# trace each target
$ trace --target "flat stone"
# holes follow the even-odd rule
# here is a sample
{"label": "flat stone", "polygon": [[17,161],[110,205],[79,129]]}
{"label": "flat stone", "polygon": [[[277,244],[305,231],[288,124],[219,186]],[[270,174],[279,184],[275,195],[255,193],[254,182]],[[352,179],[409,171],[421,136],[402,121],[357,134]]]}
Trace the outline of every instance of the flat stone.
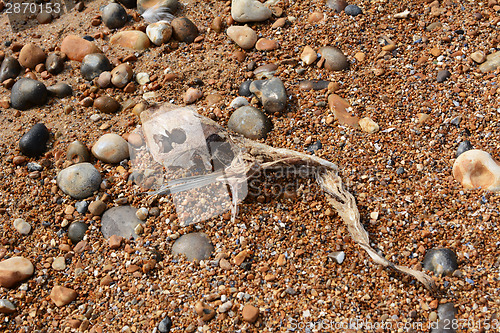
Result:
{"label": "flat stone", "polygon": [[362,12],[361,8],[356,5],[352,4],[348,5],[344,8],[344,12],[348,15],[352,16],[356,16],[362,14]]}
{"label": "flat stone", "polygon": [[252,323],[256,322],[258,318],[259,314],[259,308],[256,307],[250,304],[246,304],[243,309],[242,312],[242,319],[247,322]]}
{"label": "flat stone", "polygon": [[16,312],[16,307],[13,303],[6,299],[0,299],[0,313],[3,313],[8,314]]}
{"label": "flat stone", "polygon": [[195,305],[194,309],[196,313],[200,316],[202,321],[207,322],[214,318],[216,314],[215,310],[211,306],[207,304],[202,301],[198,301]]}
{"label": "flat stone", "polygon": [[447,80],[451,75],[451,73],[447,70],[440,70],[439,72],[438,70],[437,76],[436,78],[437,82],[441,83]]}
{"label": "flat stone", "polygon": [[113,45],[118,45],[123,47],[141,51],[147,49],[150,45],[150,41],[147,35],[141,31],[135,30],[130,30],[128,31],[122,31],[115,34],[110,38],[110,43]]}
{"label": "flat stone", "polygon": [[121,106],[120,103],[111,97],[106,95],[104,95],[99,97],[93,102],[93,106],[103,113],[110,114],[115,113],[119,110]]}
{"label": "flat stone", "polygon": [[450,275],[458,268],[457,257],[455,253],[452,250],[444,248],[438,249],[432,249],[426,252],[423,262],[423,265],[425,269],[433,272],[438,275]]}
{"label": "flat stone", "polygon": [[244,49],[252,49],[257,41],[258,37],[256,32],[251,28],[247,26],[240,26],[232,25],[227,30],[227,35],[239,46]]}
{"label": "flat stone", "polygon": [[11,288],[28,278],[32,276],[34,271],[34,267],[32,263],[27,259],[23,257],[16,256],[2,261],[0,263],[0,286],[7,288]]}
{"label": "flat stone", "polygon": [[299,87],[300,89],[305,91],[314,90],[320,90],[327,89],[329,86],[331,82],[330,81],[320,80],[303,80],[299,82]]}
{"label": "flat stone", "polygon": [[245,106],[249,104],[248,100],[245,98],[240,96],[233,99],[233,100],[230,104],[230,108],[237,109],[243,106]]}
{"label": "flat stone", "polygon": [[49,73],[53,74],[57,74],[63,71],[64,69],[64,61],[66,57],[63,53],[59,52],[51,52],[47,57],[45,64],[46,69]]}
{"label": "flat stone", "polygon": [[135,238],[138,236],[134,230],[138,224],[143,222],[137,218],[136,213],[137,209],[130,206],[119,206],[108,209],[103,215],[101,219],[101,231],[106,239],[114,235],[116,235],[128,239],[131,237]]}
{"label": "flat stone", "polygon": [[201,98],[202,96],[203,98],[203,92],[199,89],[191,87],[189,87],[184,96],[184,102],[187,104],[191,104],[195,102]]}
{"label": "flat stone", "polygon": [[250,85],[252,82],[252,80],[245,80],[240,86],[238,91],[238,95],[248,97],[252,95],[251,91],[250,90]]}
{"label": "flat stone", "polygon": [[458,157],[463,153],[470,150],[474,149],[470,141],[469,140],[465,140],[461,142],[460,143],[457,148],[456,155],[456,157]]}
{"label": "flat stone", "polygon": [[111,84],[111,72],[107,71],[104,71],[99,75],[95,81],[96,85],[100,87],[101,88],[106,88],[110,86]]}
{"label": "flat stone", "polygon": [[437,310],[437,314],[439,319],[437,322],[437,327],[433,326],[430,332],[433,333],[455,333],[456,331],[455,326],[452,326],[448,323],[456,323],[456,318],[457,310],[453,302],[447,302],[449,303],[439,304]]}
{"label": "flat stone", "polygon": [[29,78],[22,78],[13,85],[11,93],[11,98],[10,102],[12,107],[19,110],[26,110],[33,107],[38,106],[44,105],[47,100],[47,95],[48,95],[46,87],[42,82]]}
{"label": "flat stone", "polygon": [[500,50],[496,52],[491,54],[487,56],[487,60],[479,66],[480,71],[484,73],[493,71],[500,67]]}
{"label": "flat stone", "polygon": [[118,163],[125,159],[129,157],[129,148],[126,140],[119,135],[114,133],[109,133],[101,136],[92,147],[92,154],[98,159],[105,163]]}
{"label": "flat stone", "polygon": [[155,7],[173,14],[177,11],[179,7],[179,3],[178,0],[137,0],[137,8],[140,14],[143,14],[146,10],[150,8]]}
{"label": "flat stone", "polygon": [[112,66],[108,58],[103,54],[99,53],[87,54],[83,59],[80,70],[82,75],[86,80],[90,81],[97,77],[102,73],[106,71],[112,71]]}
{"label": "flat stone", "polygon": [[267,134],[272,128],[272,123],[263,112],[256,108],[251,106],[243,106],[234,111],[230,118],[228,122],[228,128],[233,131],[253,140],[258,139],[265,138]]}
{"label": "flat stone", "polygon": [[98,190],[101,182],[101,176],[99,172],[92,164],[86,162],[73,165],[60,171],[57,176],[57,184],[62,191],[75,199],[83,199],[88,197]]}
{"label": "flat stone", "polygon": [[61,307],[66,305],[70,303],[76,299],[77,295],[76,291],[70,288],[68,288],[61,286],[56,285],[52,289],[50,296],[51,300],[57,305],[55,306]]}
{"label": "flat stone", "polygon": [[61,271],[65,270],[66,266],[65,259],[64,257],[56,257],[52,263],[52,268],[57,271]]}
{"label": "flat stone", "polygon": [[34,44],[31,43],[24,45],[19,54],[19,62],[22,66],[27,68],[34,69],[39,63],[44,63],[46,59],[46,55],[44,51],[39,47]]}
{"label": "flat stone", "polygon": [[270,39],[266,38],[261,38],[256,42],[255,47],[258,51],[269,51],[276,50],[279,46],[278,42],[275,40]]}
{"label": "flat stone", "polygon": [[116,235],[112,235],[108,240],[108,244],[111,249],[117,249],[121,247],[123,241],[123,237]]}
{"label": "flat stone", "polygon": [[305,46],[300,56],[300,58],[303,62],[306,65],[310,65],[316,61],[318,57],[316,51],[309,46]]}
{"label": "flat stone", "polygon": [[47,143],[50,137],[50,133],[46,126],[42,122],[34,125],[31,129],[22,136],[19,142],[19,147],[22,153],[27,156],[32,157],[39,156],[43,154],[46,149]]}
{"label": "flat stone", "polygon": [[487,58],[486,57],[484,53],[480,51],[477,51],[473,53],[472,52],[471,56],[470,56],[473,61],[479,64],[481,64],[485,62]]}
{"label": "flat stone", "polygon": [[339,13],[343,11],[347,5],[347,1],[343,0],[326,0],[326,6],[331,9],[335,11],[337,13]]}
{"label": "flat stone", "polygon": [[55,85],[47,87],[47,92],[51,95],[59,98],[63,98],[69,96],[71,96],[73,93],[72,87],[66,83],[62,82],[58,83],[55,84]]}
{"label": "flat stone", "polygon": [[22,68],[19,62],[16,58],[9,56],[8,56],[4,58],[0,67],[0,82],[3,82],[8,79],[15,79],[21,72]]}
{"label": "flat stone", "polygon": [[93,201],[88,207],[88,211],[93,215],[95,216],[99,216],[103,214],[103,213],[106,209],[106,205],[103,201],[98,199],[98,200]]}
{"label": "flat stone", "polygon": [[111,83],[115,86],[119,88],[123,88],[124,87],[129,83],[133,76],[133,71],[131,66],[127,63],[123,63],[115,67],[111,72]]}
{"label": "flat stone", "polygon": [[208,259],[211,255],[214,249],[213,245],[211,244],[210,240],[206,234],[197,232],[186,234],[176,240],[172,247],[172,252],[174,256],[183,255],[190,261],[198,260],[196,261],[204,260]]}
{"label": "flat stone", "polygon": [[461,183],[465,189],[475,189],[480,188],[492,191],[500,191],[500,166],[496,160],[494,160],[490,154],[481,150],[473,149],[463,152],[455,161],[453,167],[453,175],[456,180]]}
{"label": "flat stone", "polygon": [[350,105],[346,100],[335,94],[331,94],[328,98],[328,103],[330,108],[333,112],[335,117],[341,124],[348,125],[354,128],[359,128],[359,117],[351,115],[352,109]]}
{"label": "flat stone", "polygon": [[286,108],[287,103],[287,99],[286,90],[283,83],[279,78],[276,77],[269,80],[259,80],[253,81],[250,85],[250,90],[261,102],[264,108],[268,113],[283,112]]}
{"label": "flat stone", "polygon": [[233,19],[237,22],[243,23],[248,22],[257,22],[264,21],[272,17],[272,11],[259,1],[257,0],[232,0],[231,7],[231,15]]}
{"label": "flat stone", "polygon": [[61,50],[68,58],[68,59],[77,61],[81,62],[87,54],[99,53],[103,52],[92,42],[77,36],[73,35],[69,35],[63,39],[61,46]]}
{"label": "flat stone", "polygon": [[367,133],[371,134],[376,132],[379,131],[379,125],[369,117],[365,117],[359,120],[359,125],[362,130]]}

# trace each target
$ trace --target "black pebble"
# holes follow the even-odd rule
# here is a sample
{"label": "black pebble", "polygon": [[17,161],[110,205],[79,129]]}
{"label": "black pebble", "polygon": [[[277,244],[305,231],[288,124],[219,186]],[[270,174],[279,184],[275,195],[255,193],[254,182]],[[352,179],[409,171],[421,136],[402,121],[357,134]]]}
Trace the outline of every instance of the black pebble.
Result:
{"label": "black pebble", "polygon": [[16,109],[21,110],[25,110],[35,106],[44,105],[47,99],[47,91],[46,86],[42,82],[28,78],[22,78],[14,84],[12,88],[11,95],[11,106]]}
{"label": "black pebble", "polygon": [[86,35],[82,37],[84,39],[88,41],[94,41],[94,38],[90,36]]}
{"label": "black pebble", "polygon": [[20,64],[17,59],[14,58],[9,56],[4,59],[0,67],[0,82],[2,82],[10,78],[15,78],[20,74],[21,70],[22,69]]}
{"label": "black pebble", "polygon": [[118,0],[121,4],[127,8],[132,9],[130,8],[135,8],[137,5],[137,0]]}
{"label": "black pebble", "polygon": [[346,14],[352,16],[356,16],[362,14],[362,12],[361,8],[355,5],[347,5],[344,10]]}
{"label": "black pebble", "polygon": [[58,83],[54,85],[47,88],[48,91],[50,95],[55,96],[59,98],[63,98],[69,96],[71,96],[73,92],[71,86],[65,83]]}
{"label": "black pebble", "polygon": [[44,153],[46,149],[46,144],[49,139],[50,135],[49,131],[43,123],[38,123],[31,128],[27,133],[23,135],[19,142],[19,147],[22,153],[27,156],[33,157],[38,156]]}
{"label": "black pebble", "polygon": [[470,141],[468,140],[467,140],[460,142],[460,143],[457,148],[456,155],[456,157],[460,156],[463,153],[469,150],[470,150],[474,149]]}
{"label": "black pebble", "polygon": [[118,3],[111,3],[105,7],[102,12],[102,21],[108,28],[113,29],[121,28],[126,24],[128,20],[128,16],[124,8]]}
{"label": "black pebble", "polygon": [[57,74],[63,71],[64,67],[64,61],[60,54],[58,53],[50,53],[47,58],[46,61],[45,65],[48,72],[53,74]]}
{"label": "black pebble", "polygon": [[159,324],[158,327],[158,331],[162,333],[169,333],[172,326],[172,322],[170,318],[171,317],[166,316]]}
{"label": "black pebble", "polygon": [[99,76],[103,72],[112,70],[112,66],[110,62],[107,57],[103,54],[99,53],[90,54],[86,55],[82,61],[81,69],[81,73],[84,78],[89,81],[93,80],[94,78]]}
{"label": "black pebble", "polygon": [[448,79],[451,75],[451,73],[447,70],[440,70],[437,75],[437,82],[441,83]]}
{"label": "black pebble", "polygon": [[88,228],[88,224],[81,222],[72,222],[68,229],[68,238],[73,242],[71,243],[75,244],[81,241],[84,237],[85,233]]}
{"label": "black pebble", "polygon": [[8,47],[13,43],[10,41],[5,41],[4,44],[7,48]]}
{"label": "black pebble", "polygon": [[252,95],[252,94],[250,91],[250,85],[252,82],[252,80],[249,80],[245,81],[240,85],[238,93],[241,96],[248,97]]}

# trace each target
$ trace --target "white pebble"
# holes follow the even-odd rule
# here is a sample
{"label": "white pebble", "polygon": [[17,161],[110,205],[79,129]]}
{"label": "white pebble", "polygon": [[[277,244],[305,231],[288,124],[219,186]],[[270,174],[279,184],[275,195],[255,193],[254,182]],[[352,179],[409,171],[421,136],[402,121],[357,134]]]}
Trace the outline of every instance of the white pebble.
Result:
{"label": "white pebble", "polygon": [[25,235],[29,234],[30,230],[31,232],[31,227],[29,223],[27,223],[24,219],[20,218],[14,220],[13,225],[14,227],[20,234]]}

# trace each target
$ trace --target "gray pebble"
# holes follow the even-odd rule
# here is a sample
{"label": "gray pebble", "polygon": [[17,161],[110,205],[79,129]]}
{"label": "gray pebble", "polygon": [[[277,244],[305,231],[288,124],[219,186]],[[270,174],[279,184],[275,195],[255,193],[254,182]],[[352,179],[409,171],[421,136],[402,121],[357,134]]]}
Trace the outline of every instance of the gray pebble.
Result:
{"label": "gray pebble", "polygon": [[53,52],[48,55],[45,64],[46,68],[48,72],[53,74],[57,74],[63,71],[64,67],[64,59],[59,52]]}
{"label": "gray pebble", "polygon": [[460,156],[463,153],[469,150],[470,150],[474,149],[470,141],[469,140],[465,140],[461,142],[460,143],[457,148],[456,155],[456,157]]}
{"label": "gray pebble", "polygon": [[197,260],[199,261],[208,259],[213,252],[214,248],[206,234],[196,232],[183,235],[173,244],[172,248],[172,252],[174,256],[180,255],[181,254],[186,256],[189,261]]}
{"label": "gray pebble", "polygon": [[28,78],[22,78],[13,85],[11,93],[11,106],[16,109],[20,110],[24,110],[28,109],[32,107],[44,105],[47,100],[47,91],[46,87],[42,82]]}
{"label": "gray pebble", "polygon": [[3,61],[0,67],[0,82],[2,82],[6,80],[11,78],[13,79],[17,77],[20,73],[22,68],[20,64],[16,58],[9,56],[3,60]]}
{"label": "gray pebble", "polygon": [[89,54],[84,57],[82,61],[81,68],[81,74],[86,80],[90,81],[99,76],[103,72],[112,70],[112,66],[109,60],[104,54],[100,53],[92,53],[94,54]]}
{"label": "gray pebble", "polygon": [[230,107],[234,109],[238,109],[239,107],[248,105],[249,103],[247,99],[243,97],[239,96],[240,97],[236,97],[230,104]]}
{"label": "gray pebble", "polygon": [[99,172],[92,164],[86,162],[73,165],[60,171],[57,176],[57,183],[61,190],[75,199],[83,199],[92,195],[94,191],[98,191],[101,181],[101,176]]}
{"label": "gray pebble", "polygon": [[80,201],[76,203],[75,206],[76,211],[81,214],[85,214],[87,212],[89,204],[87,201]]}
{"label": "gray pebble", "polygon": [[50,95],[55,96],[59,98],[62,98],[73,95],[72,87],[69,85],[65,83],[58,83],[56,84],[48,87],[47,90]]}
{"label": "gray pebble", "polygon": [[75,140],[69,145],[66,153],[67,159],[67,160],[71,161],[76,164],[78,163],[89,162],[90,160],[90,155],[86,145],[77,140]]}
{"label": "gray pebble", "polygon": [[238,95],[242,96],[247,97],[251,96],[252,94],[250,90],[250,85],[252,82],[252,80],[247,80],[242,83],[239,88]]}
{"label": "gray pebble", "polygon": [[438,249],[432,249],[426,252],[423,262],[423,265],[425,269],[433,272],[438,275],[450,275],[458,268],[457,257],[455,253],[451,250],[446,248],[442,248]]}
{"label": "gray pebble", "polygon": [[40,156],[45,152],[47,143],[50,137],[50,132],[43,123],[38,123],[33,126],[29,131],[22,136],[19,142],[19,147],[22,153],[27,156],[31,157]]}
{"label": "gray pebble", "polygon": [[106,163],[118,163],[123,160],[129,157],[129,149],[127,141],[117,134],[113,133],[108,133],[101,136],[93,146],[92,149],[92,154],[97,158],[102,161]]}
{"label": "gray pebble", "polygon": [[85,233],[88,229],[88,225],[87,224],[83,222],[76,221],[72,223],[71,223],[68,229],[68,238],[73,242],[71,243],[75,244],[83,240]]}
{"label": "gray pebble", "polygon": [[362,14],[362,12],[361,8],[356,5],[350,4],[352,5],[347,5],[344,9],[344,10],[346,14],[352,16],[356,16]]}
{"label": "gray pebble", "polygon": [[113,29],[117,29],[122,27],[126,24],[128,20],[128,16],[126,11],[120,4],[116,3],[110,3],[103,9],[102,14],[102,21],[108,28]]}
{"label": "gray pebble", "polygon": [[136,238],[138,236],[134,231],[138,224],[144,223],[136,217],[136,213],[137,209],[133,207],[129,206],[118,206],[107,210],[103,215],[101,219],[101,231],[106,239],[110,237],[110,236],[115,235],[128,239],[132,237]]}
{"label": "gray pebble", "polygon": [[437,75],[437,82],[441,83],[447,80],[451,75],[451,73],[447,70],[440,70]]}
{"label": "gray pebble", "polygon": [[237,133],[241,134],[248,138],[253,139],[260,139],[265,137],[272,127],[272,123],[263,112],[256,108],[251,106],[243,106],[233,112],[228,122],[228,128],[233,131]]}
{"label": "gray pebble", "polygon": [[268,113],[283,112],[286,108],[287,99],[286,90],[282,81],[278,78],[273,78],[269,80],[257,80],[252,82],[249,87],[251,92],[258,98],[259,98],[264,108]]}
{"label": "gray pebble", "polygon": [[349,63],[347,58],[340,49],[330,46],[326,46],[319,49],[319,53],[324,61],[324,66],[327,70],[334,71],[341,71],[349,67]]}

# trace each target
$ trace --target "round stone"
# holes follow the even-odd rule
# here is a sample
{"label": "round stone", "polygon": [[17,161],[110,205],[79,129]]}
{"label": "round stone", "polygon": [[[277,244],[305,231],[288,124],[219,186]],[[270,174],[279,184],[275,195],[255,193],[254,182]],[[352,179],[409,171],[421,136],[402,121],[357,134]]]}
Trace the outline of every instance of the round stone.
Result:
{"label": "round stone", "polygon": [[111,72],[105,71],[104,73],[103,71],[95,81],[96,85],[100,87],[101,88],[106,88],[110,86],[111,84]]}
{"label": "round stone", "polygon": [[286,90],[283,83],[279,78],[276,77],[269,80],[259,80],[253,81],[250,85],[249,89],[261,102],[265,110],[269,113],[282,112],[286,109],[287,99]]}
{"label": "round stone", "polygon": [[148,215],[148,209],[144,207],[137,209],[136,215],[139,219],[143,221],[147,219]]}
{"label": "round stone", "polygon": [[423,262],[423,265],[425,269],[433,272],[438,275],[450,275],[458,268],[457,257],[455,253],[451,250],[446,248],[442,248],[438,249],[432,249],[426,252]]}
{"label": "round stone", "polygon": [[114,99],[109,96],[104,95],[99,97],[93,102],[93,106],[103,113],[110,114],[117,112],[120,109],[121,105]]}
{"label": "round stone", "polygon": [[88,228],[87,224],[83,222],[76,221],[72,223],[71,223],[68,229],[68,238],[73,242],[71,243],[76,244],[79,242],[83,239]]}
{"label": "round stone", "polygon": [[57,271],[63,271],[66,267],[65,258],[63,257],[56,257],[52,263],[52,268]]}
{"label": "round stone", "polygon": [[89,162],[90,160],[90,155],[86,145],[85,145],[79,141],[75,140],[69,145],[66,153],[67,159],[67,160],[71,161],[76,164],[78,163]]}
{"label": "round stone", "polygon": [[81,214],[85,214],[87,212],[88,208],[89,205],[87,201],[80,201],[76,203],[75,204],[75,208],[77,212]]}
{"label": "round stone", "polygon": [[61,83],[56,83],[55,85],[47,87],[48,94],[59,98],[63,98],[69,96],[73,95],[72,87],[66,83],[60,82]]}
{"label": "round stone", "polygon": [[137,7],[140,14],[142,14],[148,9],[154,7],[173,14],[177,11],[179,7],[179,3],[178,0],[137,0]]}
{"label": "round stone", "polygon": [[500,166],[498,162],[492,158],[490,154],[481,150],[473,149],[464,152],[458,156],[454,163],[452,172],[455,179],[462,184],[465,189],[471,189],[480,188],[492,191],[500,191]]}
{"label": "round stone", "polygon": [[458,157],[463,153],[470,150],[474,149],[470,141],[469,140],[465,140],[461,142],[460,143],[457,148],[456,155],[456,157]]}
{"label": "round stone", "polygon": [[47,24],[51,22],[52,22],[53,16],[52,18],[52,14],[45,11],[43,11],[39,13],[36,18],[37,18],[37,21],[41,24]]}
{"label": "round stone", "polygon": [[319,49],[319,53],[323,58],[319,61],[324,61],[324,67],[331,71],[340,71],[349,68],[349,63],[346,57],[341,50],[335,47],[330,46],[326,46]]}
{"label": "round stone", "polygon": [[208,259],[213,252],[214,248],[206,234],[197,232],[186,234],[176,240],[172,247],[172,252],[174,256],[183,255],[190,261],[198,260],[196,261],[204,260]]}
{"label": "round stone", "polygon": [[46,149],[46,145],[48,141],[50,136],[50,132],[43,123],[38,123],[33,126],[27,133],[22,136],[19,142],[19,147],[22,153],[27,156],[32,157],[38,156],[44,153]]}
{"label": "round stone", "polygon": [[158,327],[158,331],[161,333],[169,333],[171,329],[172,325],[172,321],[171,321],[170,317],[166,316],[159,324]]}
{"label": "round stone", "polygon": [[112,70],[112,66],[109,60],[104,54],[100,53],[92,53],[94,54],[89,54],[84,57],[82,61],[81,68],[81,74],[86,80],[90,81],[99,76],[103,72]]}
{"label": "round stone", "polygon": [[125,63],[123,63],[114,68],[111,72],[111,83],[115,86],[119,88],[123,88],[124,87],[129,83],[133,76],[133,72],[132,68],[129,64]]}
{"label": "round stone", "polygon": [[335,11],[337,13],[339,13],[343,11],[347,5],[347,2],[344,0],[326,0],[326,6],[331,9]]}
{"label": "round stone", "polygon": [[13,225],[14,227],[20,234],[25,235],[29,234],[31,230],[31,228],[30,224],[25,221],[25,220],[21,218],[18,218],[13,221]]}
{"label": "round stone", "polygon": [[231,15],[234,21],[242,23],[247,22],[257,22],[264,21],[272,17],[272,11],[262,3],[257,0],[232,0],[231,7]]}
{"label": "round stone", "polygon": [[147,36],[148,36],[152,43],[159,46],[169,41],[172,35],[172,28],[170,24],[166,22],[161,21],[159,22],[153,23],[147,26],[146,31]]}
{"label": "round stone", "polygon": [[68,58],[68,59],[77,61],[81,62],[86,55],[97,53],[101,53],[101,50],[92,42],[77,36],[73,35],[68,35],[70,36],[65,37],[61,45],[61,52],[65,54]]}
{"label": "round stone", "polygon": [[57,183],[61,190],[75,199],[83,199],[88,197],[98,190],[101,182],[101,176],[99,172],[92,164],[86,162],[73,165],[60,171],[57,176]]}
{"label": "round stone", "polygon": [[1,261],[0,264],[0,286],[7,288],[11,288],[33,275],[34,267],[32,263],[27,259],[23,257],[16,257],[18,256]]}
{"label": "round stone", "polygon": [[356,5],[352,4],[351,5],[347,5],[344,9],[344,12],[348,15],[352,16],[356,16],[362,14],[362,12],[361,8]]}
{"label": "round stone", "polygon": [[192,21],[184,17],[179,18],[172,19],[171,25],[173,32],[173,36],[176,40],[187,43],[192,43],[199,33],[198,29]]}
{"label": "round stone", "polygon": [[251,106],[243,106],[234,111],[230,118],[228,122],[228,128],[233,131],[251,139],[258,139],[265,138],[267,134],[272,128],[272,123],[263,112],[256,108]]}
{"label": "round stone", "polygon": [[437,76],[437,82],[440,83],[441,83],[447,80],[451,75],[451,73],[447,70],[439,70]]}
{"label": "round stone", "polygon": [[24,46],[21,50],[19,54],[19,63],[24,67],[28,68],[33,69],[39,64],[45,62],[46,58],[46,54],[41,48],[34,44],[30,43]]}
{"label": "round stone", "polygon": [[248,81],[244,81],[240,86],[238,91],[238,95],[242,96],[247,97],[251,96],[252,94],[250,90],[250,85],[252,82],[252,80],[246,80]]}
{"label": "round stone", "polygon": [[21,110],[25,110],[33,107],[38,106],[44,105],[47,99],[47,91],[46,87],[42,82],[29,78],[22,78],[13,85],[11,93],[11,106],[16,109]]}
{"label": "round stone", "polygon": [[259,308],[256,307],[250,304],[246,304],[248,305],[245,305],[242,311],[242,316],[243,320],[250,323],[254,323],[258,318],[259,314]]}
{"label": "round stone", "polygon": [[110,38],[110,43],[114,45],[118,45],[123,47],[140,51],[147,49],[150,45],[150,41],[148,37],[144,32],[136,30],[130,30],[128,31],[121,31],[117,33]]}
{"label": "round stone", "polygon": [[98,199],[98,200],[93,201],[88,207],[88,211],[93,215],[96,216],[100,216],[106,209],[106,205],[103,201]]}
{"label": "round stone", "polygon": [[108,133],[101,136],[93,146],[92,149],[92,154],[98,159],[105,163],[118,163],[125,159],[129,157],[129,150],[127,141],[117,134],[113,133]]}
{"label": "round stone", "polygon": [[76,299],[77,295],[76,291],[70,288],[68,288],[61,286],[54,286],[50,294],[50,297],[53,302],[59,307],[66,305],[70,303]]}
{"label": "round stone", "polygon": [[184,96],[184,102],[187,104],[191,104],[195,102],[200,99],[203,95],[203,92],[199,89],[191,87],[189,87]]}
{"label": "round stone", "polygon": [[117,29],[122,27],[128,22],[128,17],[127,13],[123,7],[118,3],[111,3],[104,7],[102,14],[102,21],[108,28],[113,29]]}
{"label": "round stone", "polygon": [[3,61],[0,67],[0,82],[2,82],[8,79],[15,79],[20,73],[22,68],[20,64],[16,58],[9,56],[7,56]]}
{"label": "round stone", "polygon": [[135,238],[138,236],[135,231],[135,227],[143,222],[137,218],[136,213],[137,209],[133,207],[129,206],[118,206],[106,210],[101,219],[101,231],[106,239],[114,235],[122,237],[125,239]]}
{"label": "round stone", "polygon": [[59,52],[54,52],[49,54],[47,58],[45,63],[46,69],[49,73],[56,74],[57,74],[63,71],[64,67],[64,56]]}
{"label": "round stone", "polygon": [[238,26],[232,25],[227,30],[227,35],[239,46],[244,49],[252,49],[255,45],[257,41],[258,37],[256,32],[251,28],[247,26]]}

